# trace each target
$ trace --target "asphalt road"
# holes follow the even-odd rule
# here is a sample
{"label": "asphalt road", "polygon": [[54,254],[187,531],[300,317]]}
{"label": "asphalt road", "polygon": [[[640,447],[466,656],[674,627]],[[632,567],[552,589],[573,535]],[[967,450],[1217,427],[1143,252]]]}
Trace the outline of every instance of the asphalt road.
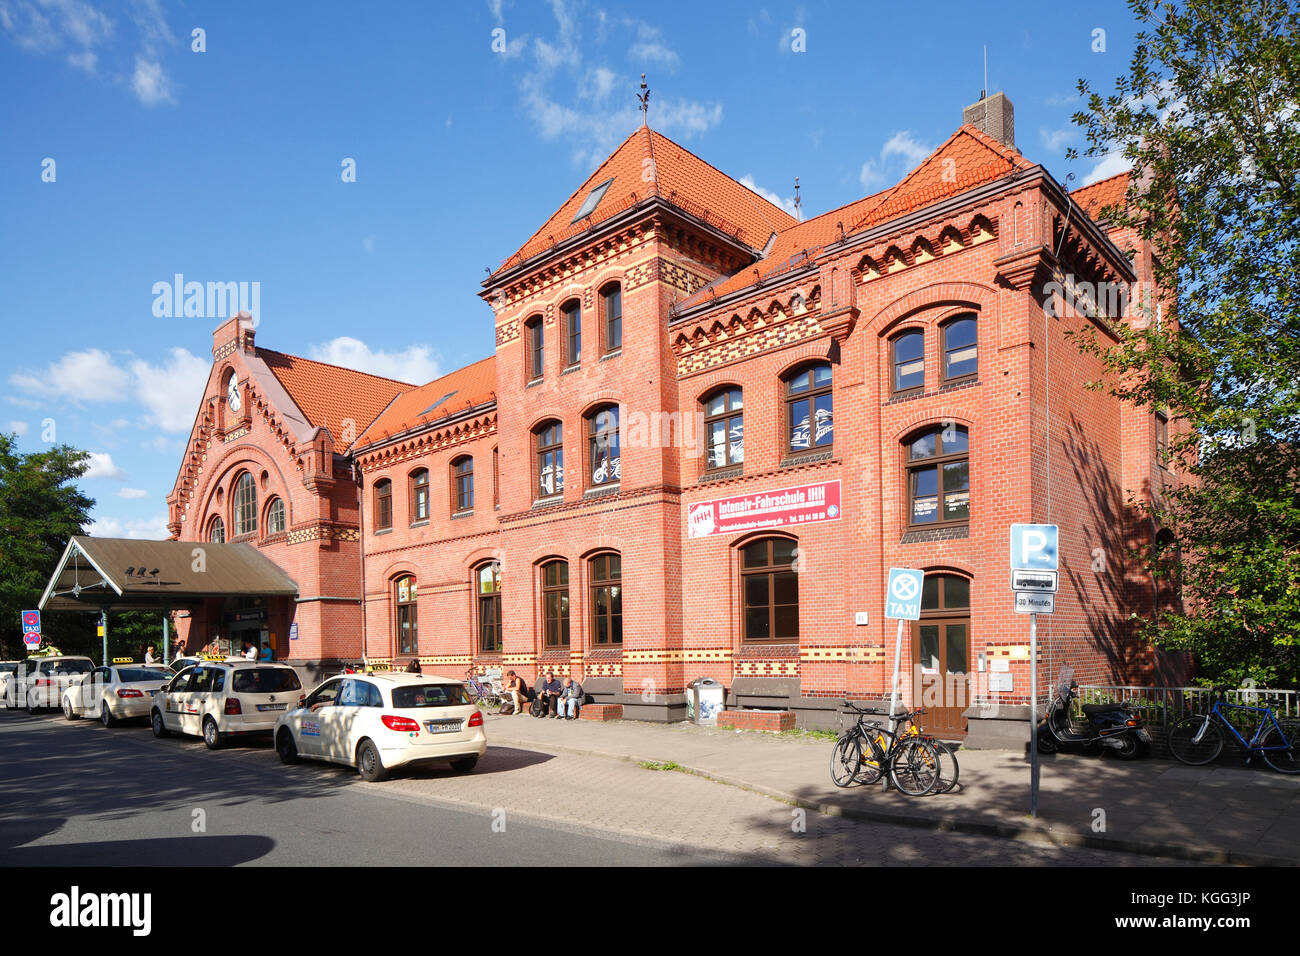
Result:
{"label": "asphalt road", "polygon": [[[0,866],[226,866],[252,864],[295,866],[416,865],[668,865],[748,862],[722,854],[685,851],[673,845],[532,818],[499,809],[468,810],[361,781],[353,771],[321,764],[283,767],[266,737],[210,753],[196,737],[156,740],[144,722],[110,730],[85,719],[69,724],[59,713],[44,712],[36,717],[0,707]],[[474,773],[490,775],[518,762],[490,750]],[[452,774],[451,770],[427,769],[425,775]],[[531,754],[536,761],[554,759],[545,754]]]}

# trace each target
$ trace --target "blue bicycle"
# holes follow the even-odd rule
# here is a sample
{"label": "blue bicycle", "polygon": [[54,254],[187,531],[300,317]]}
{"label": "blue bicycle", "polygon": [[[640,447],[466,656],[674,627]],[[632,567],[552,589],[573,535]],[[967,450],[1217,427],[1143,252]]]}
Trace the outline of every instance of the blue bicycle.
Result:
{"label": "blue bicycle", "polygon": [[[1300,720],[1288,718],[1279,721],[1271,708],[1228,703],[1221,699],[1221,693],[1227,688],[1215,687],[1213,694],[1213,705],[1209,713],[1195,715],[1181,719],[1170,728],[1168,742],[1171,751],[1178,760],[1189,765],[1197,766],[1210,763],[1221,754],[1225,740],[1224,727],[1245,751],[1247,764],[1257,755],[1276,771],[1289,774],[1300,773]],[[1249,740],[1235,727],[1225,714],[1224,709],[1260,715]]]}

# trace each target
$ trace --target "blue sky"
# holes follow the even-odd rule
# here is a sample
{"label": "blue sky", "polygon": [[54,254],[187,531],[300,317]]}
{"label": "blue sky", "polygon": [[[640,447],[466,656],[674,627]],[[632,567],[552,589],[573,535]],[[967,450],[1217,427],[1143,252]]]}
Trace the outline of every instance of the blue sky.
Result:
{"label": "blue sky", "polygon": [[[1134,26],[1122,3],[788,4],[537,2],[435,3],[163,3],[158,0],[0,0],[0,308],[8,345],[0,426],[30,450],[51,438],[92,451],[94,465],[82,485],[96,501],[94,533],[162,538],[166,503],[210,363],[211,332],[222,318],[156,315],[154,285],[181,273],[187,281],[259,283],[258,344],[419,383],[491,353],[492,314],[476,296],[484,271],[512,253],[639,122],[635,94],[644,71],[651,89],[650,124],[775,201],[789,205],[798,175],[807,218],[895,182],[952,132],[983,86],[983,46],[988,46],[988,86],[1013,100],[1018,148],[1075,185],[1119,170],[1112,160],[1065,162],[1080,76],[1106,90],[1129,62]],[[348,160],[355,162],[355,182],[342,181]]]}

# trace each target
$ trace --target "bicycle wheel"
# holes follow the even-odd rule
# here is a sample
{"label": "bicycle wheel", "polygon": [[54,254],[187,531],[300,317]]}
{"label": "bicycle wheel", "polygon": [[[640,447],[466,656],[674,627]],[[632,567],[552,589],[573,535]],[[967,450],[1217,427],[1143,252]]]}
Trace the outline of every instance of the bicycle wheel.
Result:
{"label": "bicycle wheel", "polygon": [[955,751],[948,745],[942,741],[936,739],[928,741],[936,748],[939,759],[939,779],[933,792],[940,793],[948,793],[956,788],[959,778],[959,767]]}
{"label": "bicycle wheel", "polygon": [[1276,771],[1289,774],[1300,774],[1300,720],[1284,719],[1277,722],[1281,729],[1281,734],[1277,726],[1272,727],[1261,742],[1264,747],[1279,746],[1286,744],[1293,745],[1291,750],[1264,750],[1262,755],[1266,763]]}
{"label": "bicycle wheel", "polygon": [[839,737],[831,754],[831,777],[836,786],[843,788],[850,786],[855,780],[861,758],[861,738],[855,733],[851,732]]}
{"label": "bicycle wheel", "polygon": [[855,780],[859,783],[865,785],[872,785],[881,779],[882,771],[880,755],[870,740],[863,737],[859,740],[861,749],[859,765],[855,774]]}
{"label": "bicycle wheel", "polygon": [[920,796],[932,792],[940,781],[939,755],[934,745],[920,738],[913,737],[905,740],[896,746],[890,754],[890,777],[901,792],[914,796]]}
{"label": "bicycle wheel", "polygon": [[[1224,746],[1223,732],[1217,723],[1204,715],[1194,715],[1180,720],[1171,727],[1168,737],[1168,742],[1171,752],[1176,759],[1188,765],[1197,766],[1208,764],[1218,757]],[[1208,725],[1201,735],[1202,727],[1208,719]],[[1200,740],[1195,739],[1200,734]]]}

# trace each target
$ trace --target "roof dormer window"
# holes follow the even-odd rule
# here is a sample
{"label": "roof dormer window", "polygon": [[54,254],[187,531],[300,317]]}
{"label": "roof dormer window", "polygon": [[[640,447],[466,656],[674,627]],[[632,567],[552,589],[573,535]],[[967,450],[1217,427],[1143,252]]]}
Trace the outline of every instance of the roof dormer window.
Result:
{"label": "roof dormer window", "polygon": [[594,211],[609,187],[613,182],[613,177],[593,188],[571,221],[575,223],[591,215]]}

